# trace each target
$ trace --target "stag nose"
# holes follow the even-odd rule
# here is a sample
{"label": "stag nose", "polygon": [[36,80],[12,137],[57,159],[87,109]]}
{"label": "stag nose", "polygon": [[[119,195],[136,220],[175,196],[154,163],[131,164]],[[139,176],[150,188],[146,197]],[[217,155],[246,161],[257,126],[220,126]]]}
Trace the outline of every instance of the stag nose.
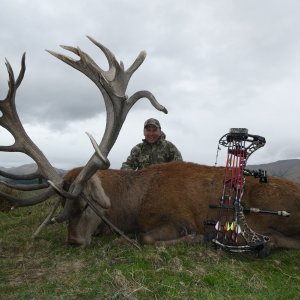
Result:
{"label": "stag nose", "polygon": [[69,241],[68,239],[68,245],[72,247],[80,247],[81,245],[79,242],[74,239],[70,239]]}
{"label": "stag nose", "polygon": [[68,240],[68,245],[72,247],[77,247],[84,248],[88,246],[90,244],[89,241],[86,240],[82,238],[70,237]]}
{"label": "stag nose", "polygon": [[69,246],[73,247],[77,247],[84,248],[88,246],[87,242],[81,239],[71,238],[69,238],[67,243],[68,243]]}

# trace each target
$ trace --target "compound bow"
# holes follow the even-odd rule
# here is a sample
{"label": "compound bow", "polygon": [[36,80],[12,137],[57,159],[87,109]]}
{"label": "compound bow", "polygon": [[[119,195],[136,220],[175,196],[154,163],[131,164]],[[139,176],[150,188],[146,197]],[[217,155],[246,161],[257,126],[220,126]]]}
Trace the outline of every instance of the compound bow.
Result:
{"label": "compound bow", "polygon": [[215,238],[212,239],[213,243],[222,248],[231,252],[242,252],[261,249],[265,243],[269,241],[269,237],[257,233],[249,227],[246,221],[244,213],[247,212],[268,213],[286,216],[290,214],[284,211],[262,210],[258,208],[246,208],[242,206],[241,200],[243,196],[245,181],[245,175],[251,175],[259,179],[263,183],[267,183],[267,172],[262,170],[256,171],[245,170],[245,166],[250,155],[260,148],[264,146],[266,142],[264,137],[248,134],[247,128],[231,128],[229,132],[220,138],[218,149],[222,146],[227,147],[227,157],[225,171],[223,181],[223,189],[219,205],[210,205],[210,208],[219,208],[219,214],[217,222],[206,221],[206,225],[215,225]]}

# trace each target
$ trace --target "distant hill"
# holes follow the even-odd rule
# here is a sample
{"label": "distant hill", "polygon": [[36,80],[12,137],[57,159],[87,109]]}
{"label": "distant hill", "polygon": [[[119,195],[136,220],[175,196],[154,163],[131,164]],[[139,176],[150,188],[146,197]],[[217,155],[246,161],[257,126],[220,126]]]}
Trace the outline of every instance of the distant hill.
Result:
{"label": "distant hill", "polygon": [[37,169],[37,165],[34,163],[30,164],[27,164],[16,167],[7,168],[3,167],[0,167],[0,170],[4,171],[8,173],[19,174],[17,175],[24,174],[29,174],[33,172]]}
{"label": "distant hill", "polygon": [[280,160],[276,162],[266,164],[252,165],[247,165],[247,168],[252,170],[256,170],[261,169],[266,170],[268,175],[273,176],[281,177],[295,182],[300,185],[300,159],[291,159],[289,160]]}
{"label": "distant hill", "polygon": [[[7,168],[3,167],[0,167],[0,170],[9,173],[19,175],[26,174],[30,174],[36,171],[37,167],[38,166],[34,163],[30,164],[27,164],[16,167]],[[26,184],[27,183],[34,183],[38,180],[16,180],[8,179],[4,177],[0,176],[0,180],[6,181],[12,183]],[[66,172],[66,171],[62,169],[57,169],[57,171],[62,177]]]}
{"label": "distant hill", "polygon": [[[295,182],[300,185],[300,159],[291,159],[289,160],[281,160],[276,162],[265,164],[251,165],[247,165],[247,168],[251,170],[257,170],[259,169],[266,170],[268,175],[273,176],[281,177]],[[35,171],[37,166],[33,163],[34,164],[27,164],[17,167],[12,168],[8,168],[0,167],[0,170],[11,173],[16,174],[27,174],[31,173]],[[57,170],[62,177],[66,172],[66,170],[58,169]],[[6,180],[4,178],[0,176],[0,180]]]}

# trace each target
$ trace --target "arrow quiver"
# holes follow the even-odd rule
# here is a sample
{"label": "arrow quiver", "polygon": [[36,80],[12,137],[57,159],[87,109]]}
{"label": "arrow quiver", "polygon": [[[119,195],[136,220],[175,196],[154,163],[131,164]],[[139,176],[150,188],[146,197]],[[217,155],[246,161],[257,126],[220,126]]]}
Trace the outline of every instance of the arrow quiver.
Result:
{"label": "arrow quiver", "polygon": [[219,141],[219,146],[227,147],[227,156],[224,176],[223,181],[223,188],[220,200],[220,205],[210,207],[217,207],[219,211],[218,219],[215,225],[215,237],[213,241],[216,245],[232,252],[241,252],[259,249],[268,241],[268,237],[259,234],[253,231],[248,225],[245,218],[244,211],[241,201],[243,196],[245,181],[244,173],[246,164],[249,156],[257,150],[265,145],[265,138],[257,135],[251,135],[246,128],[232,128],[228,133],[221,137]]}

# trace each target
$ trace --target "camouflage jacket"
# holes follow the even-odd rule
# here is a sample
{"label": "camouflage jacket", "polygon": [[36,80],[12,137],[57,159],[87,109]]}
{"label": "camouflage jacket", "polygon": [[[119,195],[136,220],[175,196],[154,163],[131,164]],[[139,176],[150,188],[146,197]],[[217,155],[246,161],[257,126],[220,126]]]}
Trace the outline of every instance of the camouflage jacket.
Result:
{"label": "camouflage jacket", "polygon": [[131,152],[127,159],[127,161],[123,163],[121,169],[134,169],[132,170],[141,169],[147,167],[153,164],[157,164],[169,162],[176,160],[182,160],[181,154],[174,144],[168,141],[163,139],[159,139],[156,143],[150,144],[144,140],[136,146],[132,148]]}

